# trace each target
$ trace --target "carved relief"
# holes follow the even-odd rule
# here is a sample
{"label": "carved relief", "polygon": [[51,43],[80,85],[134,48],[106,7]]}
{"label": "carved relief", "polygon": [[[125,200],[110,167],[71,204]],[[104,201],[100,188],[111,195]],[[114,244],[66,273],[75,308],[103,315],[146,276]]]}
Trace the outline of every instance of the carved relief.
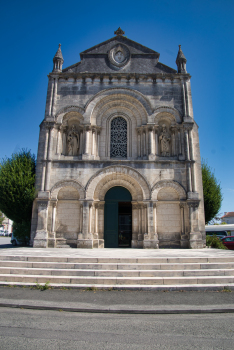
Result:
{"label": "carved relief", "polygon": [[165,124],[163,124],[162,127],[162,131],[159,138],[160,144],[160,148],[161,156],[165,157],[166,156],[170,156],[170,142],[171,138],[167,130],[167,128]]}
{"label": "carved relief", "polygon": [[72,156],[76,156],[78,155],[79,147],[79,135],[75,126],[76,125],[72,125],[71,129],[68,131],[67,138],[67,155]]}

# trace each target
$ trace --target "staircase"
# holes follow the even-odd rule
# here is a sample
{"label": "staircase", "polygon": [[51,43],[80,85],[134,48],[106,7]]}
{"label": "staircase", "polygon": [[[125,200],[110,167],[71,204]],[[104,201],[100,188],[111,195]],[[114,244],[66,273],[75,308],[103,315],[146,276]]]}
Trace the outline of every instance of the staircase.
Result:
{"label": "staircase", "polygon": [[36,283],[43,284],[49,282],[51,286],[58,287],[95,288],[106,289],[104,288],[125,289],[155,289],[170,290],[183,289],[187,290],[212,289],[222,289],[225,287],[234,288],[234,257],[195,257],[191,258],[187,257],[163,258],[116,258],[56,257],[4,255],[6,256],[0,256],[0,285],[20,285],[35,286]]}

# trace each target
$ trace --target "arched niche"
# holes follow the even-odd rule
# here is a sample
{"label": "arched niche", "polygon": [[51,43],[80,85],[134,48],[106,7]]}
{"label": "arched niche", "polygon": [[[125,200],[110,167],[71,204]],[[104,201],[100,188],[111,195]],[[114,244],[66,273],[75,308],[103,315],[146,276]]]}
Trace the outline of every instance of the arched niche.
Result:
{"label": "arched niche", "polygon": [[73,180],[69,180],[71,181],[61,181],[57,183],[52,187],[51,192],[51,199],[55,199],[54,200],[58,199],[58,194],[61,189],[63,189],[66,193],[66,188],[72,188],[77,191],[79,195],[79,199],[84,199],[85,197],[85,190],[83,186],[78,182]]}
{"label": "arched niche", "polygon": [[177,193],[178,197],[179,200],[183,200],[187,198],[186,192],[184,188],[178,182],[169,180],[164,180],[157,182],[152,188],[152,199],[154,200],[158,200],[158,194],[161,189],[165,188],[169,188],[173,190]]}

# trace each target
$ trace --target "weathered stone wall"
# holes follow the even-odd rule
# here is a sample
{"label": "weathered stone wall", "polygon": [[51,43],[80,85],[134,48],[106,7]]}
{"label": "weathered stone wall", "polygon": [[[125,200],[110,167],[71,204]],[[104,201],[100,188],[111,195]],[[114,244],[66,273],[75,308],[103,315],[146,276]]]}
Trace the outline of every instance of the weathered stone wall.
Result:
{"label": "weathered stone wall", "polygon": [[[201,248],[205,243],[204,215],[198,128],[193,118],[190,76],[184,67],[185,58],[179,49],[180,57],[178,64],[183,64],[183,69],[180,73],[158,62],[159,54],[127,39],[119,36],[116,40],[108,41],[81,54],[81,62],[61,71],[60,67],[63,62],[60,47],[54,60],[54,69],[49,78],[45,116],[40,128],[37,164],[36,185],[38,192],[33,208],[31,242],[38,247],[56,247],[69,245],[86,248],[104,247],[104,206],[105,194],[112,186],[122,186],[128,189],[132,196],[133,234],[132,247],[154,248],[177,245],[182,247]],[[111,132],[111,121],[117,117],[121,117],[126,121],[127,143],[127,154],[122,158],[110,158]],[[108,49],[112,51],[117,39],[126,55],[126,66],[116,63],[115,68]]]}

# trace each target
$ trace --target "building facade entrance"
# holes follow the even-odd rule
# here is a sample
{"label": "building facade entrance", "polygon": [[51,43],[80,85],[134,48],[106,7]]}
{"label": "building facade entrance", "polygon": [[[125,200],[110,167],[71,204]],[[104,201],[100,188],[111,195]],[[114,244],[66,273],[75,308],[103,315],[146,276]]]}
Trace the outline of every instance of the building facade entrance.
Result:
{"label": "building facade entrance", "polygon": [[132,233],[132,197],[129,191],[123,187],[117,186],[112,188],[106,193],[105,198],[104,221],[104,239],[106,248],[127,248],[131,247]]}

